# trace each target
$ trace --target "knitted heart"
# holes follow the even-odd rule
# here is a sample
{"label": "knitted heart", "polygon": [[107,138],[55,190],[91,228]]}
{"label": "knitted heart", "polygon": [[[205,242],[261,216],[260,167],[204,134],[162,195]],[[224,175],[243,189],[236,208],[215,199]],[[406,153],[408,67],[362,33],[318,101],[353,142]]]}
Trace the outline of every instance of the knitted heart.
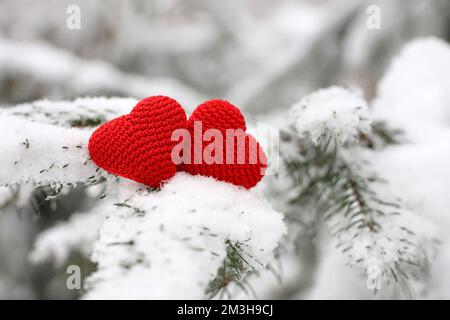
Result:
{"label": "knitted heart", "polygon": [[90,138],[88,147],[92,160],[100,167],[111,173],[142,183],[155,188],[160,186],[162,182],[174,176],[176,172],[176,166],[171,159],[171,151],[175,144],[171,139],[171,135],[174,130],[184,126],[186,122],[186,115],[184,109],[173,99],[163,96],[153,96],[142,100],[134,107],[130,114],[119,117],[108,122],[96,129]]}
{"label": "knitted heart", "polygon": [[[183,163],[178,168],[179,171],[185,171],[191,174],[209,176],[221,181],[229,182],[236,185],[244,187],[248,189],[254,186],[261,180],[264,175],[264,171],[267,166],[267,158],[259,144],[250,134],[245,133],[246,128],[245,119],[239,110],[227,101],[219,100],[209,100],[197,107],[187,121],[186,127],[191,136],[191,153],[189,163]],[[223,148],[222,152],[223,162],[206,164],[203,158],[201,164],[195,164],[195,130],[200,131],[198,124],[201,123],[201,134],[203,135],[207,129],[216,129],[220,131],[223,137]],[[232,154],[230,159],[234,159],[232,163],[226,162],[227,146],[227,129],[242,129],[235,131],[236,136],[234,139],[234,148],[228,147]],[[202,139],[201,151],[202,155],[204,150],[214,139],[210,141],[205,141]],[[245,139],[245,148],[238,142],[239,138]],[[238,161],[238,152],[241,152],[240,164]],[[197,122],[197,129],[194,129]]]}

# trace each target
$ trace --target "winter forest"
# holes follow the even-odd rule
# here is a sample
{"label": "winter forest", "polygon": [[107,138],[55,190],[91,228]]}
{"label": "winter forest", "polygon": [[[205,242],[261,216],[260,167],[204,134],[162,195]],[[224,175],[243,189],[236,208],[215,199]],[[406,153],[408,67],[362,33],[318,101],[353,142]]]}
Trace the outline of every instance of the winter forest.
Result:
{"label": "winter forest", "polygon": [[[195,0],[44,0],[0,0],[0,299],[450,299],[450,134],[450,0],[247,0],[243,1]],[[95,161],[88,142],[99,127],[129,113],[143,98],[162,95],[176,99],[189,117],[205,101],[222,98],[238,108],[246,119],[245,130],[255,138],[269,159],[265,174],[255,186],[245,187],[179,167],[160,187],[153,188],[106,169]],[[107,161],[128,156],[126,152],[116,152]],[[220,122],[220,110],[213,116]],[[164,166],[157,162],[156,173]]]}

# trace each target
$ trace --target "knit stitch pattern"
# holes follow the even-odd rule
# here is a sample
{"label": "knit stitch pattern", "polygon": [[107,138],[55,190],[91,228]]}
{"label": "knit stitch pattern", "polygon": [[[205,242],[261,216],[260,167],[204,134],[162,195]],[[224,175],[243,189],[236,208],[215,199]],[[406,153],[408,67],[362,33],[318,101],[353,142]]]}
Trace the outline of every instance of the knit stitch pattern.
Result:
{"label": "knit stitch pattern", "polygon": [[[187,121],[186,126],[192,136],[190,162],[179,165],[177,170],[187,172],[193,175],[198,175],[209,176],[221,181],[227,182],[250,189],[258,183],[262,178],[267,165],[267,157],[259,144],[254,137],[249,134],[245,133],[246,127],[245,120],[240,110],[228,102],[223,100],[209,100],[197,107]],[[198,120],[202,125],[202,134],[208,129],[218,129],[222,133],[223,139],[223,163],[217,163],[207,164],[203,160],[201,164],[195,164],[194,159],[195,145],[193,140],[194,134],[194,125]],[[226,134],[226,129],[242,129],[242,131],[235,131],[234,144],[234,148],[229,150],[233,153],[233,159],[232,163],[225,163],[227,151]],[[238,150],[239,144],[239,139],[245,139],[245,150]],[[245,155],[244,163],[238,163],[238,151]],[[211,141],[202,141],[202,152]],[[251,163],[249,159],[256,159],[256,162]]]}
{"label": "knit stitch pattern", "polygon": [[122,176],[155,188],[160,187],[163,182],[173,177],[177,169],[171,158],[171,152],[176,143],[170,140],[172,133],[175,129],[182,128],[186,123],[186,113],[179,103],[169,97],[161,96],[154,96],[141,100],[130,113],[110,121],[97,128],[91,136],[88,147],[92,160],[100,167],[113,174]]}

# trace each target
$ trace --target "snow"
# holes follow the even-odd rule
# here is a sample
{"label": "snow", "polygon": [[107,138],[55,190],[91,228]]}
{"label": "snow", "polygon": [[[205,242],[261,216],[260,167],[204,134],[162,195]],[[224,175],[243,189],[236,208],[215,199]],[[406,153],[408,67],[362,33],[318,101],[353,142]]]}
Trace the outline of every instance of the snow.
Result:
{"label": "snow", "polygon": [[[376,219],[380,226],[380,231],[372,232],[366,229],[361,230],[354,226],[339,234],[339,238],[334,241],[347,258],[347,265],[366,271],[367,281],[375,280],[371,285],[377,284],[378,288],[383,290],[395,283],[395,279],[401,279],[403,275],[420,274],[421,269],[416,265],[426,265],[427,261],[434,258],[433,254],[436,247],[435,241],[437,234],[436,229],[433,223],[405,209],[401,209],[395,214],[388,213],[384,216]],[[336,226],[343,227],[336,219],[330,224],[336,223]],[[391,276],[395,269],[396,276]],[[332,228],[333,233],[337,228]]]}
{"label": "snow", "polygon": [[438,230],[435,238],[439,240],[438,254],[430,270],[430,278],[422,292],[423,298],[445,299],[450,297],[448,269],[450,258],[450,238],[448,234],[450,223],[448,212],[448,195],[450,176],[449,166],[450,160],[450,111],[448,102],[450,98],[449,92],[450,84],[450,46],[443,41],[435,38],[422,38],[409,43],[394,61],[379,85],[379,92],[374,107],[377,115],[398,126],[404,130],[409,143],[385,150],[373,155],[373,162],[378,170],[388,176],[393,190],[401,194],[406,204],[423,217],[433,222]]}
{"label": "snow", "polygon": [[375,116],[384,118],[394,125],[403,127],[414,141],[429,141],[438,135],[440,128],[450,126],[450,109],[447,104],[450,99],[450,46],[444,41],[437,38],[429,37],[414,40],[404,47],[400,53],[393,61],[386,74],[378,85],[378,93],[374,103]]}
{"label": "snow", "polygon": [[[100,170],[89,158],[89,154],[87,150],[87,144],[90,134],[90,130],[86,130],[66,128],[31,121],[15,116],[0,116],[0,126],[4,132],[0,137],[0,145],[3,155],[0,159],[0,185],[25,183],[48,184],[52,183],[73,184],[80,182],[86,183],[97,180],[100,176]],[[44,153],[52,156],[43,158]]]}
{"label": "snow", "polygon": [[323,137],[331,137],[336,139],[341,144],[347,141],[353,141],[358,139],[358,133],[369,133],[371,123],[369,119],[368,106],[364,99],[356,92],[340,87],[332,87],[319,90],[305,97],[297,103],[292,106],[289,117],[292,125],[300,135],[309,135],[314,143],[318,144]]}
{"label": "snow", "polygon": [[100,231],[100,237],[94,246],[92,258],[98,265],[98,270],[87,281],[87,299],[197,299],[204,298],[208,283],[214,278],[226,255],[226,241],[236,244],[241,244],[247,261],[255,270],[263,268],[273,257],[273,251],[286,230],[280,213],[273,210],[268,202],[253,192],[210,178],[179,173],[160,191],[146,194],[135,195],[116,206],[116,210],[110,213]]}
{"label": "snow", "polygon": [[78,98],[72,101],[58,101],[40,100],[29,103],[20,104],[13,107],[0,110],[0,116],[15,116],[38,122],[69,128],[75,126],[76,122],[81,122],[82,119],[97,119],[102,122],[108,121],[121,115],[129,113],[136,104],[138,100],[131,98],[124,98],[116,97],[112,98],[98,97],[86,97],[84,98]]}

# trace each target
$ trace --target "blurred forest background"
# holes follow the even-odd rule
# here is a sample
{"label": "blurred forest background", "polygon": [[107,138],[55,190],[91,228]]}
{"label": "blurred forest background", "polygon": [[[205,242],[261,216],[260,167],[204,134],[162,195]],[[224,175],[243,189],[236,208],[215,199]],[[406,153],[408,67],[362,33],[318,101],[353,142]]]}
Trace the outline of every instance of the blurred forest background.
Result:
{"label": "blurred forest background", "polygon": [[[357,0],[353,1],[335,0],[247,0],[243,1],[159,0],[139,1],[101,0],[0,0],[0,108],[40,99],[69,100],[81,96],[122,96],[140,99],[155,94],[167,94],[180,101],[190,111],[207,98],[224,98],[239,106],[247,116],[253,118],[274,119],[307,93],[328,85],[360,86],[369,102],[374,97],[377,82],[392,58],[408,40],[421,36],[434,35],[450,41],[450,0]],[[74,192],[60,204],[56,213],[44,202],[37,202],[38,210],[32,206],[19,212],[0,213],[0,298],[71,298],[72,293],[64,289],[64,271],[59,276],[45,266],[31,267],[27,260],[35,235],[58,220],[66,219],[81,206]],[[377,4],[381,10],[381,28],[373,31],[367,28],[367,7]],[[81,29],[67,29],[67,7],[78,5],[81,15]],[[298,287],[275,293],[271,297],[292,297],[302,289]]]}

